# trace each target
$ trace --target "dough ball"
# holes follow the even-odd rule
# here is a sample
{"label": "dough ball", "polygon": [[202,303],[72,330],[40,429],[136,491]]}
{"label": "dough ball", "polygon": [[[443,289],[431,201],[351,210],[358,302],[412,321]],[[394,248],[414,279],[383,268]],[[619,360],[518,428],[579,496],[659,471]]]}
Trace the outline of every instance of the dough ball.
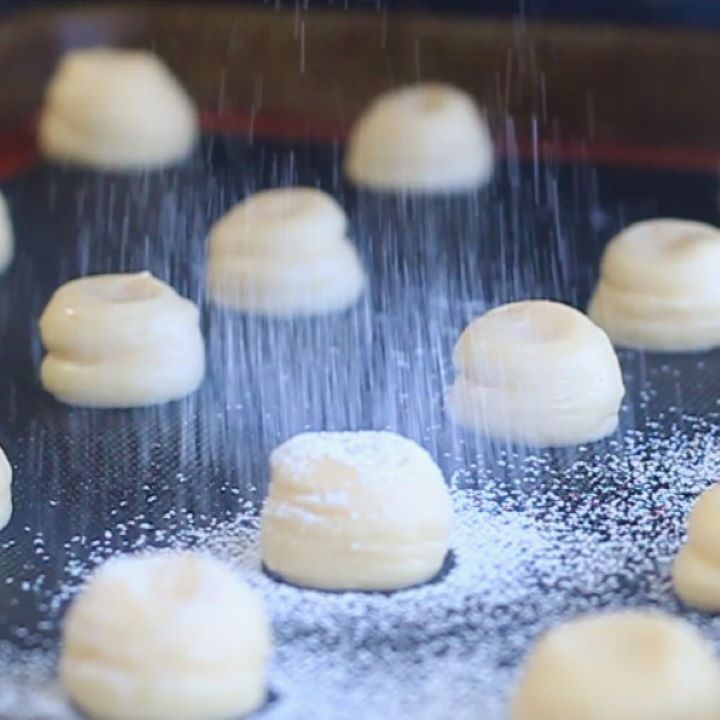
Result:
{"label": "dough ball", "polygon": [[252,313],[287,316],[325,313],[345,309],[357,302],[365,287],[365,275],[355,247],[346,237],[347,219],[342,209],[335,200],[320,190],[309,188],[284,188],[265,191],[250,197],[236,206],[213,226],[211,233],[208,277],[209,293],[214,302],[234,309]]}
{"label": "dough ball", "polygon": [[0,448],[0,529],[4,528],[9,522],[12,514],[12,468],[2,448]]}
{"label": "dough ball", "polygon": [[626,611],[617,613],[586,616],[556,627],[543,636],[530,654],[511,702],[510,720],[717,720],[720,715],[720,671],[712,650],[696,629],[684,621],[663,614],[646,611]]}
{"label": "dough ball", "polygon": [[150,52],[96,48],[69,52],[61,61],[48,87],[39,127],[39,144],[44,155],[53,160],[109,170],[126,170],[171,164],[182,160],[190,153],[197,137],[197,119],[195,110],[186,93],[162,61]]}
{"label": "dough ball", "polygon": [[474,320],[462,333],[455,347],[453,358],[458,375],[448,395],[450,415],[459,424],[477,429],[493,437],[536,446],[563,446],[595,441],[616,430],[624,387],[617,357],[605,333],[580,312],[563,304],[542,300],[532,300],[503,305]]}
{"label": "dough ball", "polygon": [[10,216],[7,204],[2,193],[0,191],[0,272],[5,271],[10,264],[14,255],[14,235]]}
{"label": "dough ball", "polygon": [[292,583],[321,589],[390,590],[411,586],[432,579],[441,569],[448,550],[452,518],[452,508],[448,490],[441,472],[428,453],[410,440],[392,432],[313,432],[295,436],[277,448],[271,455],[271,479],[268,497],[263,508],[261,526],[262,557],[266,567]]}
{"label": "dough ball", "polygon": [[65,691],[84,712],[99,720],[225,720],[255,711],[266,701],[266,670],[271,644],[271,631],[262,603],[254,592],[218,561],[192,553],[163,554],[128,556],[107,562],[95,574],[72,604],[64,621],[60,673]]}
{"label": "dough ball", "polygon": [[42,385],[58,399],[69,404],[100,407],[131,407],[157,404],[183,397],[193,392],[202,382],[205,369],[204,343],[199,327],[199,311],[195,304],[181,297],[169,286],[146,272],[134,274],[115,274],[88,276],[68,282],[55,292],[40,318],[40,330],[43,343],[48,353],[41,366]]}
{"label": "dough ball", "polygon": [[720,612],[720,485],[715,485],[700,496],[691,513],[688,524],[688,535],[686,543],[679,553],[673,567],[673,579],[676,592],[686,604],[705,611]]}
{"label": "dough ball", "polygon": [[485,183],[491,177],[493,164],[493,148],[486,120],[479,112],[472,98],[460,89],[444,84],[430,83],[410,86],[388,92],[377,98],[357,121],[349,136],[345,168],[347,176],[356,184],[379,190],[418,192],[447,192],[471,190]]}
{"label": "dough ball", "polygon": [[655,219],[634,224],[612,239],[605,251],[601,266],[601,276],[588,310],[590,317],[606,331],[616,345],[659,351],[678,352],[705,350],[720,345],[720,229],[702,223],[671,219]]}

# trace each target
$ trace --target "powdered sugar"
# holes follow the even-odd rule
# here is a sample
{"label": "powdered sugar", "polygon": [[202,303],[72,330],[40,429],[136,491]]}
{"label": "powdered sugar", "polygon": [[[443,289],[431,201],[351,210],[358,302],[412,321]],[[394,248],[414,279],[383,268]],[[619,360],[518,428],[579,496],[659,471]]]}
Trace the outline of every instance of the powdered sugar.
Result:
{"label": "powdered sugar", "polygon": [[320,463],[328,460],[352,470],[359,484],[384,483],[406,479],[408,475],[434,468],[434,462],[426,451],[407,439],[394,433],[378,431],[360,431],[356,432],[341,432],[303,433],[292,438],[273,451],[271,455],[271,463],[290,475],[310,473]]}
{"label": "powdered sugar", "polygon": [[[440,581],[392,594],[331,593],[303,590],[274,581],[260,571],[257,516],[254,511],[207,529],[179,529],[172,545],[199,547],[224,561],[263,595],[273,620],[276,642],[271,681],[276,698],[265,711],[270,718],[293,718],[309,713],[318,718],[338,718],[338,706],[350,716],[439,718],[448,715],[500,720],[513,673],[532,640],[546,628],[576,614],[600,608],[652,605],[679,611],[669,585],[669,566],[683,534],[686,513],[696,494],[720,472],[720,434],[712,423],[692,418],[669,435],[658,430],[629,431],[603,448],[587,447],[567,454],[500,451],[497,464],[477,456],[473,469],[456,473],[451,481],[456,518],[452,541],[454,563]],[[80,568],[71,561],[60,597],[73,592]],[[720,641],[720,624],[702,618],[701,626],[710,637]],[[92,557],[100,561],[105,554],[101,542]],[[40,587],[35,592],[57,598],[56,592]],[[127,531],[116,527],[110,534]]]}

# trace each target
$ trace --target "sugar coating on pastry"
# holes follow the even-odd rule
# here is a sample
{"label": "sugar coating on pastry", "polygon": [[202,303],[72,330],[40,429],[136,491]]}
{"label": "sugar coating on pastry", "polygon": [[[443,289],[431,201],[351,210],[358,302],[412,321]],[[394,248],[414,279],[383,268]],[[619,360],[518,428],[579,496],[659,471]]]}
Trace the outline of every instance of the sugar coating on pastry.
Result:
{"label": "sugar coating on pastry", "polygon": [[179,295],[169,286],[146,272],[130,274],[112,274],[88,276],[68,282],[56,291],[40,318],[40,334],[47,353],[41,367],[42,385],[59,400],[74,405],[122,408],[157,404],[183,397],[193,392],[201,384],[205,370],[204,342],[199,327],[199,311],[195,304]]}
{"label": "sugar coating on pastry", "polygon": [[493,147],[486,120],[468,94],[453,86],[437,83],[428,83],[409,86],[387,92],[375,99],[354,125],[349,136],[345,165],[346,176],[356,184],[379,190],[418,192],[447,192],[471,190],[485,183],[491,177],[493,165]]}
{"label": "sugar coating on pastry", "polygon": [[12,468],[3,449],[0,447],[0,529],[4,528],[9,522],[12,514]]}
{"label": "sugar coating on pastry", "polygon": [[269,493],[262,512],[261,531],[262,558],[266,567],[286,580],[299,585],[323,589],[348,590],[394,590],[424,582],[437,575],[447,554],[452,521],[452,508],[448,490],[441,472],[429,454],[411,440],[390,432],[361,431],[357,432],[310,432],[295,436],[274,450],[270,458],[271,474]]}
{"label": "sugar coating on pastry", "polygon": [[5,271],[11,262],[14,255],[14,234],[10,215],[6,200],[0,191],[0,272]]}
{"label": "sugar coating on pastry", "polygon": [[616,430],[624,386],[617,357],[605,333],[580,312],[564,304],[543,300],[530,300],[500,306],[472,321],[461,335],[454,349],[453,360],[457,375],[447,397],[450,414],[457,423],[480,431],[494,438],[538,446],[565,446],[598,440]]}
{"label": "sugar coating on pastry", "polygon": [[544,635],[531,652],[510,702],[510,720],[681,720],[716,720],[720,715],[720,672],[712,648],[694,627],[682,620],[663,614],[647,611],[627,611],[586,616],[556,627]]}
{"label": "sugar coating on pastry", "polygon": [[39,127],[39,143],[44,156],[54,160],[109,170],[125,170],[171,164],[183,160],[191,151],[198,133],[196,112],[187,94],[161,60],[152,53],[144,51],[97,48],[71,51],[63,57],[47,89]]}
{"label": "sugar coating on pastry", "polygon": [[225,566],[209,557],[191,553],[159,553],[114,559],[101,566],[73,602],[63,623],[60,677],[68,696],[90,717],[105,720],[223,720],[251,713],[266,701],[266,670],[271,647],[271,630],[261,599]]}
{"label": "sugar coating on pastry", "polygon": [[657,351],[684,352],[704,350],[720,345],[720,247],[720,229],[703,223],[673,219],[654,219],[633,224],[611,240],[606,249],[601,264],[601,276],[590,303],[588,313],[597,324],[604,328],[616,345]]}
{"label": "sugar coating on pastry", "polygon": [[335,200],[325,193],[314,188],[296,187],[269,190],[253,195],[237,205],[214,225],[211,231],[208,270],[208,286],[210,297],[215,303],[244,312],[284,316],[318,314],[343,310],[356,303],[365,288],[365,274],[354,245],[346,238],[347,220],[344,212]]}
{"label": "sugar coating on pastry", "polygon": [[695,504],[689,518],[687,539],[677,556],[673,566],[673,581],[676,592],[686,604],[699,609],[712,612],[720,612],[720,485],[715,485],[701,495]]}

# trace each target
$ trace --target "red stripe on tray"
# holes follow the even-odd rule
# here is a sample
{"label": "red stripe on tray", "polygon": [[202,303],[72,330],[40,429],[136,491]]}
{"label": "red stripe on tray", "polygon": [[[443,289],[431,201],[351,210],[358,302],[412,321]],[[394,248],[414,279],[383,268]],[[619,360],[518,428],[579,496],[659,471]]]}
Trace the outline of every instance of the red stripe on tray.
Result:
{"label": "red stripe on tray", "polygon": [[[693,147],[664,147],[551,140],[545,139],[535,144],[529,140],[520,140],[515,149],[522,160],[533,159],[536,151],[541,158],[567,162],[580,162],[621,166],[703,172],[720,172],[720,149]],[[298,141],[326,143],[344,139],[348,129],[337,123],[269,112],[255,113],[248,111],[232,112],[202,112],[201,124],[204,131],[208,132],[279,141]],[[0,136],[0,178],[8,178],[31,167],[39,159],[34,137],[34,122],[29,124]],[[498,151],[501,156],[507,152],[507,147],[498,142]]]}
{"label": "red stripe on tray", "polygon": [[[521,159],[528,160],[533,158],[536,152],[542,157],[560,161],[581,162],[650,168],[660,168],[690,171],[720,171],[720,149],[696,147],[661,147],[554,140],[545,139],[536,144],[529,140],[517,142],[516,150]],[[249,112],[217,113],[205,112],[202,116],[202,127],[209,132],[226,133],[273,140],[298,140],[328,142],[345,139],[347,128],[338,123],[305,119],[294,116],[270,113],[254,114]],[[506,154],[507,148],[502,141],[496,143],[499,154]]]}
{"label": "red stripe on tray", "polygon": [[[565,141],[547,140],[538,143],[538,152],[541,157],[550,158],[558,161],[581,162],[641,168],[704,172],[720,172],[720,150],[700,147],[646,146],[599,143],[590,144],[580,141]],[[531,142],[521,140],[518,144],[518,155],[524,159],[533,159],[535,150]]]}
{"label": "red stripe on tray", "polygon": [[8,178],[27,169],[36,163],[38,157],[38,153],[34,135],[34,130],[32,126],[28,125],[0,135],[0,179]]}

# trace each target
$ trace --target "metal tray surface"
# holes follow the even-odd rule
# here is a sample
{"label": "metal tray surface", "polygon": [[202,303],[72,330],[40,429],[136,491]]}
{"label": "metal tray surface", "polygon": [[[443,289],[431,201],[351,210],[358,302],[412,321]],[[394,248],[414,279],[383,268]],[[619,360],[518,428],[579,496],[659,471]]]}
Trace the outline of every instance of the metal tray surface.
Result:
{"label": "metal tray surface", "polygon": [[[628,392],[617,434],[600,443],[564,450],[532,450],[490,442],[452,427],[444,411],[443,392],[452,379],[451,347],[467,321],[491,305],[522,298],[550,296],[584,308],[596,277],[599,258],[606,240],[631,220],[661,215],[717,222],[717,176],[711,172],[559,162],[547,157],[521,160],[512,151],[500,157],[492,184],[475,194],[449,197],[392,197],[354,190],[339,175],[341,143],[280,141],[230,132],[206,133],[194,157],[180,168],[133,176],[106,175],[39,163],[0,182],[12,206],[18,257],[0,281],[0,441],[14,465],[14,514],[0,537],[0,719],[78,718],[53,680],[61,616],[88,571],[111,554],[163,547],[201,547],[225,559],[264,595],[273,618],[276,645],[270,679],[272,694],[262,718],[445,718],[499,720],[520,660],[541,631],[578,613],[604,608],[654,606],[687,616],[720,645],[719,621],[681,609],[669,586],[669,565],[684,533],[685,515],[699,491],[717,479],[720,466],[720,351],[687,356],[620,352]],[[457,517],[451,561],[437,582],[392,594],[324,593],[291,588],[261,573],[257,544],[257,514],[267,486],[267,455],[278,442],[303,429],[392,428],[418,441],[435,456],[451,484]],[[36,374],[41,355],[36,320],[56,286],[80,274],[146,268],[201,304],[208,355],[208,377],[198,393],[176,404],[129,411],[95,411],[62,406],[42,391]],[[349,212],[351,232],[369,272],[370,288],[362,302],[346,313],[315,319],[267,320],[219,311],[205,302],[204,281],[207,229],[232,203],[262,187],[314,184],[334,194]]]}

